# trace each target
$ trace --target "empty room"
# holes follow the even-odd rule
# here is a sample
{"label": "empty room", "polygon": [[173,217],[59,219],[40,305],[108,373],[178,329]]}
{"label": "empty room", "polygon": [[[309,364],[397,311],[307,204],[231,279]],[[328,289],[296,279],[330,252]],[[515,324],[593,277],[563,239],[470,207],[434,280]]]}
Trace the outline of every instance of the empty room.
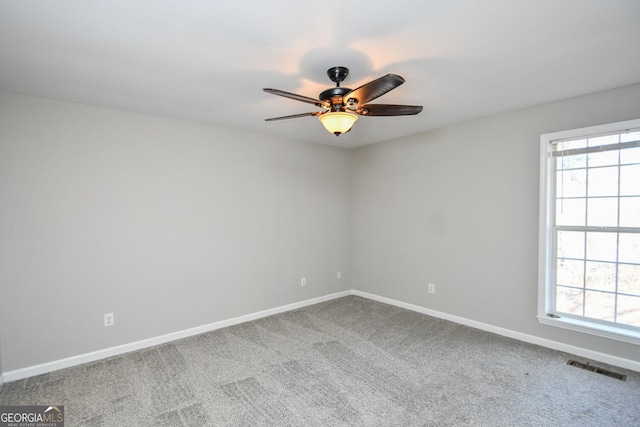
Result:
{"label": "empty room", "polygon": [[640,3],[636,0],[441,0],[377,2],[327,0],[318,4],[296,1],[0,0],[0,425],[103,426],[640,426]]}

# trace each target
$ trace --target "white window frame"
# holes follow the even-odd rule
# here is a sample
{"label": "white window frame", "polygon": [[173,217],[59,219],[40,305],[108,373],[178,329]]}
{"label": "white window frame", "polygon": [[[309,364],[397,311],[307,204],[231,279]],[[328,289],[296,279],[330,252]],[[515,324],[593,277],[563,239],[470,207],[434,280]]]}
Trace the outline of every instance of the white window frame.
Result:
{"label": "white window frame", "polygon": [[539,237],[538,296],[538,321],[542,324],[571,330],[634,344],[640,345],[640,332],[621,327],[617,327],[583,319],[549,316],[553,312],[554,273],[556,260],[555,255],[555,245],[553,229],[555,212],[555,173],[549,173],[556,170],[552,163],[556,160],[551,155],[553,141],[617,132],[621,132],[627,129],[640,128],[640,119],[632,120],[544,134],[540,138],[540,192]]}

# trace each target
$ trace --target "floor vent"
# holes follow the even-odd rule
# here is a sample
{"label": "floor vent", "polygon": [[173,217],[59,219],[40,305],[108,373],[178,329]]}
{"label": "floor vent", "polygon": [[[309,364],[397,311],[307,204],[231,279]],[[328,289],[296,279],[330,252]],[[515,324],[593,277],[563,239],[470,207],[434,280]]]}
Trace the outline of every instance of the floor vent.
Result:
{"label": "floor vent", "polygon": [[609,370],[585,363],[570,359],[567,363],[568,365],[575,366],[579,368],[587,370],[611,377],[619,380],[626,381],[627,375],[622,374],[614,372]]}

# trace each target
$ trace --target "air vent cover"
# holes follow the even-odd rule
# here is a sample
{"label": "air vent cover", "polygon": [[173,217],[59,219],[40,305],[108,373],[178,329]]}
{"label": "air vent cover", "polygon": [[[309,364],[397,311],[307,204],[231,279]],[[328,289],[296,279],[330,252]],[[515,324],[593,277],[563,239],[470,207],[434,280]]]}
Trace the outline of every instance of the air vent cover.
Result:
{"label": "air vent cover", "polygon": [[567,363],[568,365],[575,366],[587,370],[611,377],[619,380],[626,381],[627,375],[622,374],[618,373],[599,367],[586,363],[581,362],[571,359]]}

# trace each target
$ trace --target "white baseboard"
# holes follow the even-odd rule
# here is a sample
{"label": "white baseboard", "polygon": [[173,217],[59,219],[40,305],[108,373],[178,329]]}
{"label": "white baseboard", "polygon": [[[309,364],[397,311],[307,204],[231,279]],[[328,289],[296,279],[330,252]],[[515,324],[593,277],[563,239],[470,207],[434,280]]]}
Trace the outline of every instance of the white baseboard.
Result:
{"label": "white baseboard", "polygon": [[350,295],[354,295],[406,309],[500,335],[598,361],[612,365],[640,372],[640,362],[614,356],[530,335],[433,310],[369,293],[355,290],[350,290],[331,294],[221,321],[118,346],[24,368],[6,372],[0,376],[0,389],[3,383],[30,377],[138,350],[151,347],[184,338],[273,315],[342,297]]}
{"label": "white baseboard", "polygon": [[597,361],[635,371],[640,372],[640,362],[611,355],[543,338],[476,321],[411,304],[364,292],[353,290],[352,294],[380,302],[399,307],[456,323],[515,339],[525,342],[580,356]]}
{"label": "white baseboard", "polygon": [[7,382],[30,377],[110,357],[146,348],[230,326],[289,311],[346,296],[351,295],[352,290],[335,293],[290,304],[209,324],[126,344],[97,351],[24,368],[6,372],[2,376],[3,380]]}

